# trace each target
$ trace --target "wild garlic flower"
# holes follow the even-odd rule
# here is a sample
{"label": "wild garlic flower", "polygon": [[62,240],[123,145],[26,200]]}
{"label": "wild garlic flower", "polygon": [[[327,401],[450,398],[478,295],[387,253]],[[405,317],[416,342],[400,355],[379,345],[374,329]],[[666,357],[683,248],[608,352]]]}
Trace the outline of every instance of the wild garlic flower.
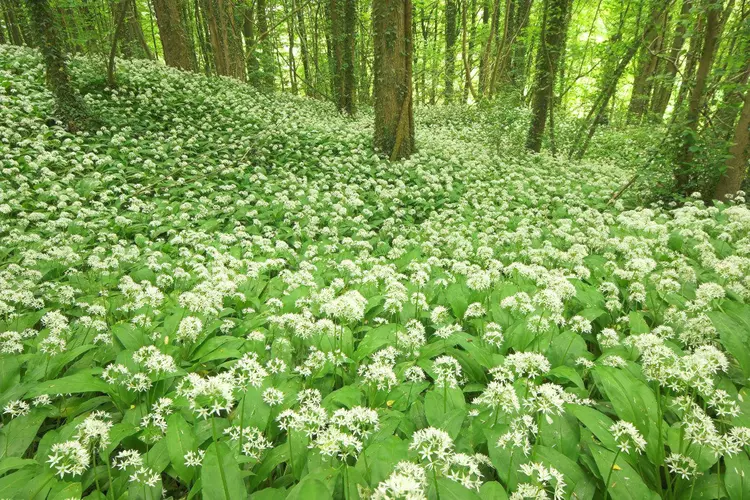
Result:
{"label": "wild garlic flower", "polygon": [[103,411],[94,411],[88,416],[81,423],[76,426],[76,433],[74,437],[85,447],[96,446],[100,449],[104,449],[109,445],[110,439],[110,431],[113,425],[110,419],[110,415]]}
{"label": "wild garlic flower", "polygon": [[283,403],[284,399],[284,393],[276,388],[270,387],[265,389],[262,396],[264,402],[270,406],[277,406]]}
{"label": "wild garlic flower", "polygon": [[367,300],[357,290],[351,290],[326,303],[321,306],[321,312],[346,323],[354,323],[363,319]]}
{"label": "wild garlic flower", "polygon": [[532,449],[530,438],[538,434],[538,427],[534,419],[531,415],[524,415],[520,418],[516,418],[511,421],[509,429],[498,438],[497,446],[506,449],[510,447],[514,449],[521,449],[525,456],[529,455]]}
{"label": "wild garlic flower", "polygon": [[187,451],[184,456],[184,465],[188,467],[199,467],[202,465],[202,461],[205,455],[205,450],[199,449],[196,451]]}
{"label": "wild garlic flower", "polygon": [[501,326],[494,322],[490,322],[485,326],[485,330],[481,338],[488,344],[498,348],[502,347],[504,340],[503,332]]}
{"label": "wild garlic flower", "polygon": [[30,411],[30,405],[26,402],[22,400],[14,400],[7,403],[4,409],[3,413],[8,414],[13,418],[20,416],[27,416]]}
{"label": "wild garlic flower", "polygon": [[396,345],[402,352],[407,353],[408,357],[419,356],[419,350],[426,342],[424,325],[416,319],[413,319],[408,322],[405,327],[405,331],[399,330],[396,334]]}
{"label": "wild garlic flower", "polygon": [[646,442],[644,438],[632,423],[622,420],[613,424],[609,429],[617,443],[621,453],[630,453],[631,447],[639,454],[645,450]]}
{"label": "wild garlic flower", "polygon": [[456,453],[450,456],[443,468],[443,472],[446,477],[461,484],[468,489],[479,491],[482,484],[483,475],[480,469],[480,460],[474,455],[470,455],[462,453]]}
{"label": "wild garlic flower", "polygon": [[152,374],[165,373],[175,373],[177,369],[174,359],[170,355],[162,353],[155,345],[150,345],[139,348],[133,355],[133,360],[144,367],[148,373]]}
{"label": "wild garlic flower", "polygon": [[438,387],[445,387],[456,388],[463,383],[462,367],[456,359],[450,356],[445,355],[439,357],[434,360],[432,368],[436,375],[435,386]]}
{"label": "wild garlic flower", "polygon": [[258,388],[263,384],[264,379],[268,376],[268,372],[259,361],[256,353],[246,353],[236,363],[232,368],[231,372],[234,377],[236,387],[242,390],[246,389],[248,385]]}
{"label": "wild garlic flower", "polygon": [[[565,490],[566,484],[563,476],[558,470],[551,466],[547,468],[542,463],[530,462],[521,466],[520,471],[530,479],[531,483],[519,483],[517,491],[512,494],[510,498],[514,500],[526,498],[547,498],[546,493],[551,490],[555,500],[561,499],[565,497]],[[529,493],[537,490],[537,495],[542,494],[545,496],[530,496]]]}
{"label": "wild garlic flower", "polygon": [[388,478],[378,484],[372,495],[372,500],[426,500],[427,496],[425,491],[427,484],[426,474],[422,467],[414,463],[402,461],[398,463]]}
{"label": "wild garlic flower", "polygon": [[70,474],[74,476],[80,475],[89,467],[90,461],[90,455],[85,445],[76,440],[72,440],[59,443],[53,444],[51,448],[51,453],[48,458],[47,462],[56,470],[56,474],[62,478],[65,474]]}
{"label": "wild garlic flower", "polygon": [[498,411],[505,414],[513,414],[519,412],[521,408],[517,394],[512,384],[497,382],[499,381],[491,381],[481,395],[473,400],[473,404],[475,404],[489,407],[493,413]]}
{"label": "wild garlic flower", "polygon": [[232,426],[224,429],[224,434],[228,435],[231,441],[239,441],[242,435],[242,448],[241,452],[245,455],[253,458],[258,461],[262,455],[263,451],[271,448],[272,444],[257,427],[246,427],[242,429],[238,426]]}
{"label": "wild garlic flower", "polygon": [[180,321],[176,334],[176,342],[194,343],[203,329],[203,323],[199,318],[192,316],[187,316]]}
{"label": "wild garlic flower", "polygon": [[141,455],[137,450],[131,449],[127,449],[120,452],[116,456],[113,460],[113,467],[120,470],[123,470],[129,467],[140,467],[143,463],[143,459]]}
{"label": "wild garlic flower", "polygon": [[697,463],[690,457],[676,453],[672,453],[665,458],[665,463],[671,473],[679,475],[682,479],[690,479],[697,475],[701,474],[697,469]]}
{"label": "wild garlic flower", "polygon": [[515,373],[518,378],[527,378],[532,379],[545,374],[551,369],[551,365],[545,356],[539,353],[533,352],[517,352],[507,356],[504,361],[504,365]]}
{"label": "wild garlic flower", "polygon": [[230,413],[234,404],[235,379],[231,372],[225,372],[214,376],[202,377],[196,373],[190,373],[180,381],[177,390],[178,394],[188,399],[190,409],[200,417],[206,419],[211,415],[220,416],[222,412]]}
{"label": "wild garlic flower", "polygon": [[430,427],[416,431],[413,435],[410,450],[416,450],[428,470],[431,470],[436,467],[441,468],[446,464],[453,453],[454,444],[452,439],[447,432],[437,428]]}

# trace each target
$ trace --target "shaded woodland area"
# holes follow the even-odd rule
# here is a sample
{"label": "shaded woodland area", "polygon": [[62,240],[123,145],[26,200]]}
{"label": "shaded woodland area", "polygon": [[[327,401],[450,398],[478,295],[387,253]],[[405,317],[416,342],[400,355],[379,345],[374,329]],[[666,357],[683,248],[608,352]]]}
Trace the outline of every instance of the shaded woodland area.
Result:
{"label": "shaded woodland area", "polygon": [[[52,86],[59,89],[60,109],[81,121],[81,110],[72,95],[62,66],[67,55],[87,55],[105,59],[109,85],[116,85],[115,58],[162,59],[167,65],[187,71],[233,77],[263,92],[281,91],[333,101],[342,113],[354,114],[359,106],[375,106],[375,143],[388,157],[406,157],[414,147],[413,107],[466,102],[481,103],[501,100],[531,107],[531,118],[526,144],[535,153],[543,148],[573,158],[583,158],[598,127],[651,126],[665,137],[658,150],[669,149],[674,170],[674,192],[688,194],[697,189],[720,199],[740,189],[746,176],[748,141],[748,77],[750,73],[750,8],[745,0],[431,0],[365,2],[358,0],[30,0],[23,2],[3,0],[0,42],[44,47]],[[558,124],[564,124],[569,137],[557,145]]]}

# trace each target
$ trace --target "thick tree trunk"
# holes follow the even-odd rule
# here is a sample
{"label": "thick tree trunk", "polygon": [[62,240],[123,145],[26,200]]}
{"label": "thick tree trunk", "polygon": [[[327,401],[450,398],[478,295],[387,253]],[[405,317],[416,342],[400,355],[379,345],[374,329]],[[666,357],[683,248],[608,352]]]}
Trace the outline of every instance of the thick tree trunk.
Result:
{"label": "thick tree trunk", "polygon": [[373,0],[374,80],[375,127],[374,134],[374,144],[376,149],[389,156],[393,160],[409,157],[415,149],[412,92],[412,57],[413,49],[411,27],[412,5],[410,0]]}
{"label": "thick tree trunk", "polygon": [[233,0],[204,0],[203,5],[209,33],[209,38],[213,54],[216,71],[218,75],[234,77],[242,81],[246,81],[246,72],[240,27],[235,15]]}
{"label": "thick tree trunk", "polygon": [[351,115],[355,114],[356,87],[354,62],[356,35],[356,0],[330,0],[329,11],[331,31],[332,67],[332,87],[337,106],[340,112]]}
{"label": "thick tree trunk", "polygon": [[679,56],[685,41],[685,36],[690,17],[690,10],[692,6],[692,0],[683,0],[682,6],[674,33],[665,70],[655,88],[651,104],[651,114],[654,120],[661,121],[663,117],[671,97],[679,65]]}
{"label": "thick tree trunk", "polygon": [[184,11],[181,5],[181,0],[152,0],[159,30],[159,34],[162,44],[165,63],[169,66],[188,71],[195,71],[197,65],[193,40],[189,32],[187,21],[184,16]]}
{"label": "thick tree trunk", "polygon": [[445,9],[446,18],[445,33],[445,82],[444,93],[445,101],[449,104],[453,99],[455,74],[455,67],[456,51],[455,47],[457,38],[457,12],[458,8],[456,0],[446,0]]}
{"label": "thick tree trunk", "polygon": [[567,11],[570,6],[570,0],[545,0],[543,30],[537,55],[535,84],[532,106],[532,119],[527,138],[526,147],[530,150],[536,152],[540,151],[545,128],[553,95],[554,86],[558,68],[558,64],[566,36],[565,26],[566,26]]}
{"label": "thick tree trunk", "polygon": [[69,131],[76,131],[89,125],[89,117],[83,101],[77,93],[72,84],[61,42],[54,20],[53,15],[47,0],[26,0],[31,18],[31,26],[45,63],[47,83],[55,98],[57,115]]}
{"label": "thick tree trunk", "polygon": [[702,49],[694,86],[691,90],[685,120],[685,129],[681,132],[682,140],[675,171],[675,177],[679,191],[684,191],[690,180],[690,172],[693,167],[693,154],[692,147],[695,143],[701,111],[704,103],[707,84],[714,58],[716,47],[720,33],[721,0],[706,0],[704,4],[706,15],[706,25]]}
{"label": "thick tree trunk", "polygon": [[[734,194],[740,190],[746,174],[750,151],[750,88],[745,93],[744,101],[740,117],[736,125],[733,143],[729,151],[729,157],[726,162],[726,170],[722,175],[715,192],[715,199],[720,200],[724,200],[727,195]],[[750,66],[747,71],[750,72]]]}

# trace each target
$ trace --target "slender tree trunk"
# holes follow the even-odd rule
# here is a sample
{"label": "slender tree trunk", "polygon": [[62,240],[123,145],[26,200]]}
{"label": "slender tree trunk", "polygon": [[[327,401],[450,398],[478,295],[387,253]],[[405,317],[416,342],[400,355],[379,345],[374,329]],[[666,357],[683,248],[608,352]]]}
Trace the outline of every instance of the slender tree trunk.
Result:
{"label": "slender tree trunk", "polygon": [[315,94],[311,82],[313,78],[313,74],[310,67],[310,59],[306,29],[304,9],[298,9],[296,6],[296,0],[292,0],[293,9],[297,10],[297,29],[300,42],[300,46],[304,75],[305,93],[309,98]]}
{"label": "slender tree trunk", "polygon": [[690,10],[692,6],[692,0],[683,0],[682,6],[674,33],[665,70],[655,88],[651,106],[651,114],[655,120],[660,121],[662,120],[672,94],[676,77],[680,62],[679,61],[681,51],[685,41],[685,36],[690,17]]}
{"label": "slender tree trunk", "polygon": [[[484,88],[484,84],[488,76],[486,76],[488,60],[485,60],[483,50],[479,58],[479,75],[478,79],[479,89],[479,94],[483,96],[485,92]],[[482,0],[482,23],[485,30],[486,30],[490,23],[491,11],[490,0]]]}
{"label": "slender tree trunk", "polygon": [[356,0],[330,0],[329,11],[331,31],[332,67],[332,84],[333,92],[339,111],[351,115],[355,112],[356,87],[354,58],[356,38]]}
{"label": "slender tree trunk", "polygon": [[481,85],[481,92],[484,97],[489,97],[490,93],[490,89],[489,87],[492,74],[491,61],[491,56],[493,43],[497,38],[500,9],[500,0],[495,0],[491,18],[490,29],[482,54],[482,63],[485,69],[483,74],[484,80]]}
{"label": "slender tree trunk", "polygon": [[56,108],[56,113],[69,131],[76,131],[88,126],[90,122],[88,113],[83,101],[74,89],[68,69],[65,56],[51,9],[47,0],[26,0],[31,19],[31,26],[44,60],[47,83],[55,98]]}
{"label": "slender tree trunk", "polygon": [[120,46],[123,57],[130,59],[151,59],[152,55],[145,37],[141,23],[140,14],[137,4],[135,0],[127,0],[128,9],[126,13],[125,24],[122,33]]}
{"label": "slender tree trunk", "polygon": [[532,120],[527,138],[526,147],[530,150],[536,152],[540,151],[545,128],[552,99],[559,61],[566,34],[565,30],[567,11],[570,6],[570,0],[545,0],[543,28],[536,64],[536,77],[532,107]]}
{"label": "slender tree trunk", "polygon": [[682,141],[675,171],[675,177],[679,191],[684,191],[690,180],[690,172],[693,167],[693,152],[692,147],[695,143],[701,111],[703,106],[707,84],[714,58],[716,46],[720,32],[721,0],[705,0],[704,5],[706,16],[706,25],[699,63],[695,83],[690,93],[687,112],[685,118],[685,130],[681,133]]}
{"label": "slender tree trunk", "polygon": [[409,157],[415,149],[412,95],[412,55],[413,51],[411,27],[412,5],[410,0],[373,0],[374,70],[374,91],[375,119],[374,142],[376,149],[388,155],[393,160]]}
{"label": "slender tree trunk", "polygon": [[[658,59],[658,50],[657,43],[659,38],[657,29],[650,29],[648,38],[644,38],[643,45],[640,49],[628,113],[628,122],[633,123],[639,122],[648,108],[651,83]],[[650,14],[648,22],[655,26],[661,26],[665,8],[664,1],[652,0]]]}
{"label": "slender tree trunk", "polygon": [[12,0],[3,0],[4,14],[5,22],[9,32],[9,38],[12,44],[20,46],[24,44],[23,32],[19,23],[15,7]]}
{"label": "slender tree trunk", "polygon": [[187,21],[183,15],[184,11],[180,4],[182,0],[152,0],[159,30],[159,34],[162,44],[165,63],[169,66],[189,71],[195,71],[196,67],[195,49],[189,31]]}
{"label": "slender tree trunk", "polygon": [[525,36],[529,23],[533,0],[518,0],[516,11],[516,18],[514,22],[516,33],[512,45],[511,67],[510,71],[511,83],[518,88],[524,90],[526,79],[526,54],[529,43]]}
{"label": "slender tree trunk", "polygon": [[445,9],[446,20],[445,31],[445,82],[444,93],[445,101],[449,104],[453,99],[455,74],[455,68],[456,50],[455,48],[457,36],[457,12],[458,8],[456,0],[446,0]]}
{"label": "slender tree trunk", "polygon": [[246,65],[242,45],[241,27],[235,16],[233,0],[202,0],[209,33],[209,38],[214,58],[214,64],[218,75],[234,77],[242,81],[246,81]]}
{"label": "slender tree trunk", "polygon": [[497,48],[492,73],[490,80],[490,94],[495,93],[497,83],[507,83],[510,79],[508,74],[510,57],[513,41],[516,35],[515,26],[515,18],[516,0],[506,0],[504,22],[502,37],[501,41]]}
{"label": "slender tree trunk", "polygon": [[289,0],[283,4],[288,7],[288,11],[286,14],[288,33],[288,55],[289,71],[291,90],[294,95],[298,95],[297,70],[297,66],[295,58],[295,18],[294,9],[295,7],[294,0]]}
{"label": "slender tree trunk", "polygon": [[274,86],[274,76],[275,72],[274,51],[272,40],[268,35],[269,28],[267,3],[266,0],[256,0],[257,29],[260,37],[264,37],[259,44],[260,54],[259,58],[261,71],[260,80],[260,89],[265,92],[269,92],[273,90]]}
{"label": "slender tree trunk", "polygon": [[243,9],[243,38],[244,38],[248,79],[249,84],[256,88],[260,87],[259,61],[256,55],[255,47],[256,41],[254,10],[254,2],[245,5]]}
{"label": "slender tree trunk", "polygon": [[[733,143],[729,151],[729,157],[726,162],[726,169],[722,175],[717,186],[714,197],[718,200],[724,200],[727,195],[734,194],[740,191],[746,175],[750,152],[750,88],[745,93],[744,101],[739,119],[736,125],[735,130]],[[747,71],[750,72],[750,66]]]}

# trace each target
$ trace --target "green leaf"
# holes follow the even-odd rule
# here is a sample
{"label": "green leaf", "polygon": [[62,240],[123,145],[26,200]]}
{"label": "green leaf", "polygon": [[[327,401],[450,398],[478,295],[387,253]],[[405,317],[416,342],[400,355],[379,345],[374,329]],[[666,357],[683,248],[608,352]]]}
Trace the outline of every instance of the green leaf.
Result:
{"label": "green leaf", "polygon": [[353,356],[353,361],[361,361],[382,347],[395,343],[395,337],[394,333],[402,327],[400,325],[391,323],[379,326],[367,332],[362,340],[358,344]]}
{"label": "green leaf", "polygon": [[16,417],[0,430],[0,457],[20,457],[24,455],[26,451],[34,440],[41,426],[48,414],[48,410],[43,408],[35,408],[26,415]]}
{"label": "green leaf", "polygon": [[617,451],[617,443],[609,430],[614,423],[609,417],[594,409],[586,406],[571,404],[565,406],[569,413],[573,415],[592,432],[601,443],[607,448],[614,451]]}
{"label": "green leaf", "polygon": [[733,456],[727,455],[724,456],[726,471],[724,481],[728,496],[732,500],[750,499],[750,460],[745,452],[743,451],[738,454]]}
{"label": "green leaf", "polygon": [[437,479],[437,490],[438,494],[437,497],[441,500],[481,500],[481,497],[471,490],[456,482],[444,477]]}
{"label": "green leaf", "polygon": [[240,469],[230,449],[222,442],[214,442],[208,448],[203,459],[201,471],[201,481],[204,486],[201,497],[205,500],[229,500],[245,498],[247,493]]}
{"label": "green leaf", "polygon": [[108,393],[111,387],[100,378],[91,374],[89,370],[49,381],[41,382],[31,388],[26,394],[26,398],[30,398],[45,394],[54,395],[94,392]]}
{"label": "green leaf", "polygon": [[185,454],[190,451],[197,452],[197,445],[195,436],[192,428],[186,421],[180,413],[174,413],[168,417],[167,424],[166,441],[170,462],[180,478],[188,485],[193,478],[195,473],[195,468],[186,466],[184,460]]}
{"label": "green leaf", "polygon": [[740,320],[724,312],[716,311],[712,311],[707,313],[712,322],[719,334],[721,343],[724,347],[737,361],[745,376],[750,379],[750,336]]}
{"label": "green leaf", "polygon": [[307,476],[300,481],[297,485],[292,488],[286,498],[288,500],[298,500],[321,499],[333,498],[333,494],[329,489],[325,482],[317,478]]}
{"label": "green leaf", "polygon": [[1,478],[0,479],[0,498],[19,498],[17,495],[21,492],[26,485],[35,480],[40,471],[36,468],[25,468]]}
{"label": "green leaf", "polygon": [[491,481],[483,484],[479,491],[479,497],[483,500],[507,500],[508,496],[506,492],[500,483],[496,481]]}
{"label": "green leaf", "polygon": [[20,469],[24,468],[28,466],[34,465],[38,463],[36,460],[30,459],[24,459],[19,457],[15,457],[11,456],[0,460],[0,474],[3,474],[9,470]]}
{"label": "green leaf", "polygon": [[[649,489],[637,472],[634,468],[630,466],[623,455],[618,456],[616,463],[616,467],[613,467],[614,459],[616,454],[598,445],[591,443],[590,448],[600,474],[602,478],[606,481],[607,477],[610,477],[608,490],[610,495],[613,500],[638,500],[659,499],[660,497],[657,493]],[[611,476],[609,475],[611,469]]]}

